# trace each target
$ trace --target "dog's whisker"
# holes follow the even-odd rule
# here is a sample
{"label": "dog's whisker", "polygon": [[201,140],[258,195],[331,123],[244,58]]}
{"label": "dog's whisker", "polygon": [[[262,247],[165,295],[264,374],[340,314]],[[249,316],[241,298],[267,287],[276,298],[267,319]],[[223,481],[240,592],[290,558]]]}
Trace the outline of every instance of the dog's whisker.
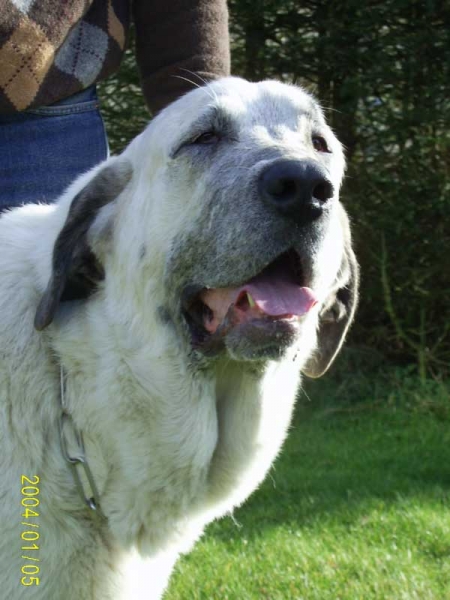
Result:
{"label": "dog's whisker", "polygon": [[198,73],[185,68],[181,68],[181,70],[185,71],[198,78],[204,85],[206,87],[211,91],[214,96],[214,99],[217,100],[217,95],[213,89],[211,87],[211,82],[209,82],[205,79]]}
{"label": "dog's whisker", "polygon": [[303,386],[301,389],[301,393],[305,395],[308,401],[312,403],[312,401],[310,397],[304,388]]}
{"label": "dog's whisker", "polygon": [[230,518],[234,524],[238,529],[242,529],[243,525],[236,519],[233,513],[230,513]]}
{"label": "dog's whisker", "polygon": [[213,94],[211,89],[210,89],[209,85],[201,85],[194,81],[186,77],[179,75],[172,75],[172,77],[180,79],[185,81],[193,85],[197,88],[202,90],[214,101],[218,100],[217,99],[217,95]]}
{"label": "dog's whisker", "polygon": [[180,79],[185,81],[200,89],[204,89],[204,86],[203,86],[196,82],[186,77],[179,75],[171,75],[171,77]]}

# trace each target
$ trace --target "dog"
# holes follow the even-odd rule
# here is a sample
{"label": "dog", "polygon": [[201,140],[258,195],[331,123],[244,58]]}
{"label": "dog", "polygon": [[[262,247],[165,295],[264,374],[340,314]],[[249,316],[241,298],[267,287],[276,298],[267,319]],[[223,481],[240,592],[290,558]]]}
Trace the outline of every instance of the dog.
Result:
{"label": "dog", "polygon": [[256,489],[267,473],[285,440],[302,375],[317,377],[325,372],[337,354],[356,311],[359,269],[352,248],[349,221],[338,195],[345,169],[343,151],[314,98],[301,88],[273,81],[251,83],[231,76],[193,90],[162,111],[119,157],[112,157],[77,179],[54,205],[27,205],[5,212],[0,219],[0,442],[1,588],[6,599],[59,600],[68,593],[79,600],[154,599],[161,598],[177,556],[190,550],[208,522],[230,513]]}

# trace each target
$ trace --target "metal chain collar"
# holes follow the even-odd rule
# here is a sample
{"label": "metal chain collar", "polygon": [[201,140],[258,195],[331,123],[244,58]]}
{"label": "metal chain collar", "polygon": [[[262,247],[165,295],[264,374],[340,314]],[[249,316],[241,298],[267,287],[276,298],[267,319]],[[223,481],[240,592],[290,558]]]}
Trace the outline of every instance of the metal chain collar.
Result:
{"label": "metal chain collar", "polygon": [[[65,459],[70,466],[76,487],[79,494],[84,503],[91,509],[96,516],[106,520],[106,518],[100,507],[99,493],[91,470],[88,464],[86,456],[82,432],[76,428],[72,417],[68,410],[65,400],[65,377],[63,367],[60,365],[60,404],[61,412],[59,420],[60,439],[62,452]],[[76,456],[71,456],[68,449],[67,426],[71,429],[73,441],[75,440],[77,447]],[[82,469],[86,478],[90,489],[85,489],[78,469]]]}

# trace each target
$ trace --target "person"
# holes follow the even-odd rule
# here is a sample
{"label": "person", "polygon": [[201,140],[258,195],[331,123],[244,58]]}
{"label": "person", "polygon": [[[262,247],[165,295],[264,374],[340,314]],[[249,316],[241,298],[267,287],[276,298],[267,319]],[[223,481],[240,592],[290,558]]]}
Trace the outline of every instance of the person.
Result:
{"label": "person", "polygon": [[0,210],[31,202],[53,202],[73,179],[107,157],[108,145],[94,84],[117,71],[126,46],[132,19],[136,30],[136,57],[141,77],[143,94],[151,112],[156,113],[191,88],[188,72],[206,80],[229,74],[230,64],[227,0],[83,0],[0,0]]}

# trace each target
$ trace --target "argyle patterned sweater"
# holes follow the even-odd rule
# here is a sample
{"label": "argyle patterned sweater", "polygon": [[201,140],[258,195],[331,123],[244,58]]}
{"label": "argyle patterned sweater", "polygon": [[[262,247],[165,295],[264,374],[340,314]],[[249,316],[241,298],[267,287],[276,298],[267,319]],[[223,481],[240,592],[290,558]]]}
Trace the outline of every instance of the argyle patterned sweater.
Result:
{"label": "argyle patterned sweater", "polygon": [[155,112],[189,89],[189,84],[178,76],[190,77],[186,70],[196,73],[207,80],[229,74],[229,44],[226,0],[0,0],[0,114],[14,113],[40,106],[46,106],[71,95],[107,77],[118,69],[125,49],[131,17],[135,22],[137,59],[141,75],[143,91],[150,109]]}

